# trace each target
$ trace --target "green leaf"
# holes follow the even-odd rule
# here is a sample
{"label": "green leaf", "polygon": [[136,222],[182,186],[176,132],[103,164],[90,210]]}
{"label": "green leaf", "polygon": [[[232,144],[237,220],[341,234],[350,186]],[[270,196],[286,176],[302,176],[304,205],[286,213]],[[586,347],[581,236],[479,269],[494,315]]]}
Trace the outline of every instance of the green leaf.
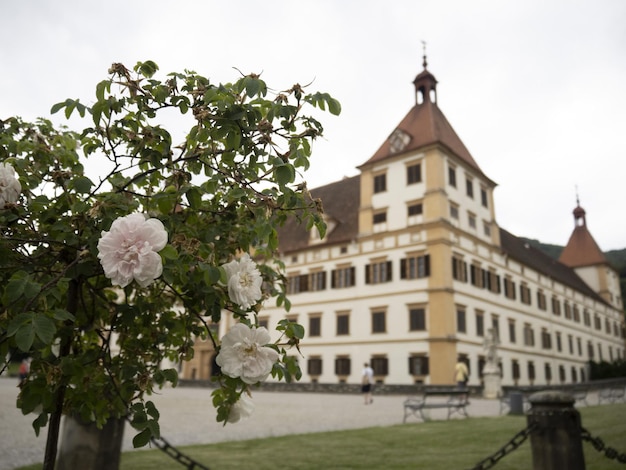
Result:
{"label": "green leaf", "polygon": [[39,314],[34,317],[33,321],[33,325],[34,331],[37,336],[45,344],[51,344],[54,338],[54,334],[56,333],[56,328],[54,323],[51,319],[44,315]]}
{"label": "green leaf", "polygon": [[16,344],[19,349],[24,352],[28,352],[32,346],[35,336],[35,331],[32,324],[30,322],[21,326],[16,332],[15,337]]}
{"label": "green leaf", "polygon": [[150,60],[143,62],[138,62],[135,68],[136,72],[137,71],[146,77],[150,78],[157,72],[159,68],[155,62]]}
{"label": "green leaf", "polygon": [[32,425],[34,429],[36,436],[39,436],[39,433],[41,428],[46,426],[48,422],[48,414],[44,412],[43,412],[33,421]]}
{"label": "green leaf", "polygon": [[202,193],[197,187],[192,187],[187,191],[185,195],[189,204],[192,209],[197,209],[201,206],[202,200]]}
{"label": "green leaf", "polygon": [[136,448],[143,447],[147,445],[150,441],[151,436],[152,438],[152,433],[151,429],[147,428],[145,428],[145,429],[136,435],[133,439],[133,447]]}
{"label": "green leaf", "polygon": [[71,186],[75,189],[77,193],[82,194],[86,194],[90,193],[91,189],[94,185],[92,181],[88,177],[84,176],[80,176],[75,178],[71,182]]}
{"label": "green leaf", "polygon": [[284,186],[294,181],[295,177],[295,170],[293,166],[289,164],[285,164],[275,168],[274,173],[277,182],[280,186]]}
{"label": "green leaf", "polygon": [[56,113],[64,107],[66,106],[66,102],[60,102],[62,103],[57,103],[52,106],[50,112],[51,114],[55,114]]}
{"label": "green leaf", "polygon": [[73,315],[67,311],[62,309],[58,309],[53,312],[53,315],[54,319],[61,321],[74,321],[75,319],[74,315]]}
{"label": "green leaf", "polygon": [[171,383],[173,387],[176,387],[178,383],[178,373],[175,369],[171,368],[169,369],[165,369],[161,371],[164,375],[165,379]]}
{"label": "green leaf", "polygon": [[16,279],[11,279],[6,286],[5,291],[3,297],[3,303],[6,305],[11,303],[15,301],[23,295],[27,280],[28,279],[20,278]]}
{"label": "green leaf", "polygon": [[178,258],[178,252],[175,247],[171,245],[167,245],[158,253],[165,259],[170,259],[174,260]]}

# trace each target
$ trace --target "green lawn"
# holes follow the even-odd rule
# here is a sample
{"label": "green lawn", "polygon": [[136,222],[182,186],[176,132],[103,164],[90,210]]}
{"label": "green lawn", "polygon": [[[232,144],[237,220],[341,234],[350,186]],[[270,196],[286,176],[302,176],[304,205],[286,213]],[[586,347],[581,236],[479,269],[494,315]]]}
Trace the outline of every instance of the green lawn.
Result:
{"label": "green lawn", "polygon": [[[518,416],[503,416],[492,418],[476,418],[426,422],[358,430],[296,435],[180,448],[186,454],[214,470],[227,469],[274,469],[279,468],[303,470],[332,469],[469,469],[504,445],[519,431],[526,427],[526,418]],[[622,453],[626,453],[626,404],[584,407],[581,411],[583,426],[594,436],[601,437],[605,443]],[[125,470],[184,469],[158,449],[123,453],[121,469]],[[530,441],[526,441],[521,447],[502,459],[494,466],[498,470],[515,470],[532,468]],[[587,470],[625,469],[623,465],[608,459],[593,449],[589,443],[583,443]],[[38,470],[42,466],[28,466],[22,470]]]}

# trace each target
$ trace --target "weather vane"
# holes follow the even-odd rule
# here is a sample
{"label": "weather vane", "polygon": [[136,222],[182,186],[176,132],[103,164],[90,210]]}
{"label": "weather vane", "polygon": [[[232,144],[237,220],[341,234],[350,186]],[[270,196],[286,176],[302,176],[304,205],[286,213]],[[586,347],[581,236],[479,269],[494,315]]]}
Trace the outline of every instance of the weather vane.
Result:
{"label": "weather vane", "polygon": [[426,41],[422,40],[421,41],[423,49],[423,66],[425,70],[427,68],[426,49]]}

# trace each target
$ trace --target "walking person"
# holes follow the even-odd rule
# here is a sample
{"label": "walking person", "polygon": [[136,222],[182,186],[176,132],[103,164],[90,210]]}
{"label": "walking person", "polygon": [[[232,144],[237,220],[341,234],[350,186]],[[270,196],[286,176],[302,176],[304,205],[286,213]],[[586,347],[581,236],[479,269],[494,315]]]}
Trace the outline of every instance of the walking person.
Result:
{"label": "walking person", "polygon": [[370,404],[373,402],[372,393],[372,386],[374,381],[373,377],[374,373],[373,370],[368,363],[365,363],[362,373],[362,383],[361,390],[363,394],[364,398],[364,404]]}

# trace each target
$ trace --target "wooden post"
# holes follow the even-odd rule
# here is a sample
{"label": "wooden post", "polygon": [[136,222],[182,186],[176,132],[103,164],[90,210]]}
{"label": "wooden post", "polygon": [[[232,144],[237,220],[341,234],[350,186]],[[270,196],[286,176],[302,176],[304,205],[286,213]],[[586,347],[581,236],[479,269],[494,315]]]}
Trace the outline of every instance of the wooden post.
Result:
{"label": "wooden post", "polygon": [[570,394],[559,391],[543,391],[531,395],[529,399],[531,406],[527,419],[528,425],[534,427],[530,437],[534,470],[585,470],[585,464],[581,436],[581,421],[579,412],[574,408],[575,398]]}

